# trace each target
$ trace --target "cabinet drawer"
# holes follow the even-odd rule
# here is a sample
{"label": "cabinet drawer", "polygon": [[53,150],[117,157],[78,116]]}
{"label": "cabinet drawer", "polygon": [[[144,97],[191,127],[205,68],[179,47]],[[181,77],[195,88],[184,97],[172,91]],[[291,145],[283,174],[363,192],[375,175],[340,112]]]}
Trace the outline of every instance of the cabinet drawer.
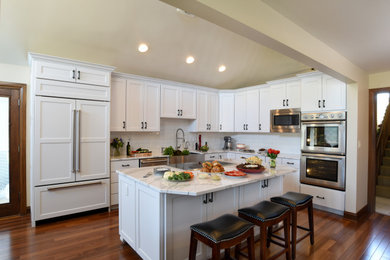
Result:
{"label": "cabinet drawer", "polygon": [[76,70],[75,65],[71,64],[64,63],[60,63],[41,61],[37,61],[34,66],[35,72],[35,76],[38,78],[51,79],[61,81],[75,82],[75,80],[76,74],[75,76]]}
{"label": "cabinet drawer", "polygon": [[285,165],[293,167],[297,169],[299,169],[300,164],[300,160],[296,159],[284,159],[283,157],[282,162],[282,164]]}
{"label": "cabinet drawer", "polygon": [[111,183],[111,194],[119,193],[118,192],[118,183]]}
{"label": "cabinet drawer", "polygon": [[106,87],[87,85],[65,82],[48,80],[37,79],[35,82],[35,94],[40,95],[56,97],[74,98],[83,99],[97,100],[106,101],[110,101],[110,88]]}
{"label": "cabinet drawer", "polygon": [[110,206],[109,205],[109,200],[110,196],[109,191],[109,179],[102,179],[104,180],[79,182],[70,184],[54,185],[34,188],[35,210],[35,220],[39,220],[61,216]]}
{"label": "cabinet drawer", "polygon": [[114,172],[117,170],[132,168],[139,168],[139,160],[124,160],[122,161],[117,161],[111,162],[111,171]]}
{"label": "cabinet drawer", "polygon": [[118,205],[118,193],[114,193],[116,194],[111,194],[111,206],[114,205]]}
{"label": "cabinet drawer", "polygon": [[301,184],[301,192],[304,193],[309,194],[313,196],[313,203],[318,205],[323,206],[341,211],[344,211],[345,207],[345,192],[319,187],[309,185]]}

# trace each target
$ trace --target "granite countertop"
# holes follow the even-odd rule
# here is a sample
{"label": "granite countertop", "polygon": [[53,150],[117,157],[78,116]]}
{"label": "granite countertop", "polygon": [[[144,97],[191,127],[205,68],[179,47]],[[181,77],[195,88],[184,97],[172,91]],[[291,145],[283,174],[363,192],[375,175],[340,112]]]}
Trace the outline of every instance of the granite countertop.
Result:
{"label": "granite countertop", "polygon": [[[266,169],[265,173],[257,174],[249,174],[245,177],[238,178],[236,177],[228,177],[220,174],[221,180],[217,181],[210,179],[199,179],[198,177],[199,171],[192,171],[195,175],[192,181],[184,182],[171,182],[163,179],[161,175],[157,175],[153,174],[153,170],[155,167],[136,168],[123,170],[117,170],[117,174],[125,176],[160,193],[183,195],[197,196],[230,188],[257,182],[263,180],[285,175],[297,171],[297,169],[283,165],[279,165],[274,169]],[[224,166],[226,171],[235,170],[235,165]],[[180,171],[180,169],[169,167],[172,170]]]}
{"label": "granite countertop", "polygon": [[169,157],[169,155],[156,154],[156,155],[141,157],[136,157],[124,155],[116,156],[111,156],[110,159],[112,161],[116,161],[131,160],[135,160],[144,159],[160,157]]}

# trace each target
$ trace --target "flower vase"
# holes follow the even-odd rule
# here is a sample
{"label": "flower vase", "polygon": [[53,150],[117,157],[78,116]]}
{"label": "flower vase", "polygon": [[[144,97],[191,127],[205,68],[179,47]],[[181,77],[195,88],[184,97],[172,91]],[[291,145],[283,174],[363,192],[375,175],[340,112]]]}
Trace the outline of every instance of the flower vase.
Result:
{"label": "flower vase", "polygon": [[118,147],[119,148],[114,148],[114,156],[120,156],[121,152],[120,153],[120,148]]}
{"label": "flower vase", "polygon": [[271,157],[270,162],[270,168],[276,168],[276,159],[272,159]]}

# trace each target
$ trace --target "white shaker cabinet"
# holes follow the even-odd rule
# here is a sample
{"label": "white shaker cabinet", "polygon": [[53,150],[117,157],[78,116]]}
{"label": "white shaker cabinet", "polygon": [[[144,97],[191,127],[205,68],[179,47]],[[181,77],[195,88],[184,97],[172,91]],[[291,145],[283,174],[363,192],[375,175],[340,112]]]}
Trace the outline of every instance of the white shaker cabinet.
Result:
{"label": "white shaker cabinet", "polygon": [[235,132],[258,132],[259,126],[259,89],[255,89],[251,90],[242,91],[235,93],[235,115],[234,119],[235,123]]}
{"label": "white shaker cabinet", "polygon": [[270,99],[271,97],[270,88],[261,88],[259,91],[260,98],[259,113],[259,132],[270,132],[270,103],[271,103]]}
{"label": "white shaker cabinet", "polygon": [[219,131],[222,132],[234,132],[234,102],[235,104],[234,97],[234,93],[220,93],[219,96]]}
{"label": "white shaker cabinet", "polygon": [[291,81],[283,82],[271,85],[271,109],[282,109],[297,108],[301,107],[301,85],[300,80],[293,80]]}
{"label": "white shaker cabinet", "polygon": [[285,193],[291,191],[296,192],[300,192],[300,160],[298,159],[292,159],[282,158],[281,164],[286,165],[294,168],[298,170],[294,172],[283,176],[283,192]]}
{"label": "white shaker cabinet", "polygon": [[192,130],[198,132],[207,132],[211,131],[216,132],[218,131],[218,93],[214,92],[202,91],[197,91],[197,120],[193,122]]}
{"label": "white shaker cabinet", "polygon": [[301,96],[302,102],[301,111],[305,112],[322,111],[346,110],[346,84],[330,76],[326,75],[316,75],[302,78],[302,91]]}
{"label": "white shaker cabinet", "polygon": [[112,103],[111,101],[110,118],[110,131],[124,131],[126,126],[126,79],[120,78],[112,78],[111,89],[111,97]]}
{"label": "white shaker cabinet", "polygon": [[196,119],[197,115],[196,114],[196,89],[187,88],[183,88],[175,86],[161,85],[161,117],[166,118]]}

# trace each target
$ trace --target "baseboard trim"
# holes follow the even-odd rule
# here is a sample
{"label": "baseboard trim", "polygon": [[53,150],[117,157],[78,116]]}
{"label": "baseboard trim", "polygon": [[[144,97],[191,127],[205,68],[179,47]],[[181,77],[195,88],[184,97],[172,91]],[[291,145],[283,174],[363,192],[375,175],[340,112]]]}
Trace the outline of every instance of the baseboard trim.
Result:
{"label": "baseboard trim", "polygon": [[368,215],[368,205],[366,205],[356,213],[352,213],[347,211],[344,211],[344,218],[348,219],[349,220],[355,221],[359,221],[361,220]]}

